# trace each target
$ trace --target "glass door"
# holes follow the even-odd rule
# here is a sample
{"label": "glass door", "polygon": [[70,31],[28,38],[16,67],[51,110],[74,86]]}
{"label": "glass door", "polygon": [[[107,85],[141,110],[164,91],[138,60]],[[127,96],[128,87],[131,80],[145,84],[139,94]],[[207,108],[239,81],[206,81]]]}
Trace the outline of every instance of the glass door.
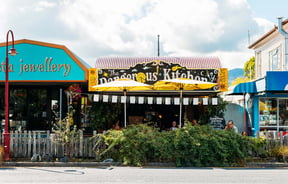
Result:
{"label": "glass door", "polygon": [[278,101],[279,107],[278,105],[279,113],[278,120],[279,126],[279,130],[277,131],[285,131],[285,133],[288,129],[288,99],[279,99],[279,103]]}

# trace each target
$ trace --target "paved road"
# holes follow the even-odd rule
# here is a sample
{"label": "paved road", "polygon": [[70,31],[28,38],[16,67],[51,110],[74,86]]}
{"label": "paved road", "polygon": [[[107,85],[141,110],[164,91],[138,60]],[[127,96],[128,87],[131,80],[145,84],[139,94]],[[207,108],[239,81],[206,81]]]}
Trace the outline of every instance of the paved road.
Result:
{"label": "paved road", "polygon": [[272,183],[274,184],[287,183],[288,179],[288,169],[232,169],[210,168],[142,168],[120,167],[93,168],[53,167],[20,167],[14,168],[10,167],[2,168],[0,170],[0,184],[15,183],[38,183],[36,184],[45,183],[67,183],[71,184],[82,183],[111,183],[124,184],[131,183],[135,184],[150,183],[168,184],[171,183],[190,183],[194,184],[199,183],[224,184],[222,183],[231,184],[247,183],[256,184],[261,184]]}

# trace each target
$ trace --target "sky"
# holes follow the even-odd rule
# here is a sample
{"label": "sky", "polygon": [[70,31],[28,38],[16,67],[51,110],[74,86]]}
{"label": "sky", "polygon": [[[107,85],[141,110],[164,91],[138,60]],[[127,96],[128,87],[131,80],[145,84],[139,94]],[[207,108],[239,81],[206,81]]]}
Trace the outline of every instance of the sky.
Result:
{"label": "sky", "polygon": [[109,56],[157,56],[157,35],[160,35],[160,56],[182,57],[205,56],[203,57],[215,56],[219,58],[224,69],[243,68],[245,62],[254,56],[254,51],[247,48],[248,46],[272,29],[277,23],[277,17],[281,16],[286,19],[287,14],[288,0],[183,0],[8,0],[0,0],[0,42],[5,42],[8,29],[13,31],[15,40],[26,39],[64,45],[93,68],[98,57]]}

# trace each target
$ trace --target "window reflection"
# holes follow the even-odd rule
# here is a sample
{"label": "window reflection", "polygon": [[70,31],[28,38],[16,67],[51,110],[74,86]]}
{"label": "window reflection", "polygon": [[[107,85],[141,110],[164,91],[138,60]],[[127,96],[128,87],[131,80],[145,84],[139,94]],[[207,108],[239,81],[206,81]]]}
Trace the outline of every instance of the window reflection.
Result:
{"label": "window reflection", "polygon": [[288,99],[267,98],[260,98],[259,101],[259,121],[260,129],[263,130],[288,131]]}
{"label": "window reflection", "polygon": [[[9,98],[9,122],[10,120],[9,126],[10,130],[42,130],[49,129],[48,123],[47,110],[47,88],[36,88],[31,89],[27,88],[10,88],[9,93],[10,91]],[[0,116],[1,120],[5,120],[5,96],[4,94],[5,90],[1,88],[0,93],[1,97],[0,98]],[[6,123],[2,124],[1,130],[4,128],[5,124]]]}

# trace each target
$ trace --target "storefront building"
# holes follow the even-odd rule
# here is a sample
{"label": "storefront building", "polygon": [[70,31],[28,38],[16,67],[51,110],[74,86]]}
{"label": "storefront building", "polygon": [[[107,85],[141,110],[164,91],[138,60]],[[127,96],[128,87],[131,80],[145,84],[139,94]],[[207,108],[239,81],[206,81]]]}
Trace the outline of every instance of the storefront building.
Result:
{"label": "storefront building", "polygon": [[287,44],[288,20],[282,21],[281,17],[278,23],[278,27],[275,27],[248,47],[255,51],[255,70],[256,80],[249,82],[240,84],[235,87],[232,94],[237,94],[244,95],[247,109],[247,122],[251,121],[252,136],[256,136],[257,131],[263,133],[269,132],[275,134],[279,131],[283,131],[283,134],[286,134],[288,130],[288,92],[287,94],[288,86],[288,65]]}
{"label": "storefront building", "polygon": [[[183,122],[186,119],[190,121],[194,119],[201,120],[198,106],[209,105],[217,105],[217,94],[221,91],[226,91],[228,86],[227,73],[227,69],[222,67],[220,60],[216,57],[99,57],[96,62],[95,68],[89,70],[89,83],[88,90],[95,93],[94,98],[94,103],[127,103],[128,123],[131,124],[153,121],[157,121],[158,127],[165,129],[170,126],[171,122],[175,119],[178,123],[179,117],[179,90],[167,89],[133,92],[127,92],[127,98],[123,99],[123,92],[106,92],[96,91],[92,86],[109,82],[122,78],[128,78],[145,84],[152,85],[161,80],[181,78],[187,78],[200,81],[216,83],[218,84],[211,89],[199,90],[183,90]],[[118,117],[121,119],[124,117]]]}
{"label": "storefront building", "polygon": [[[9,56],[9,121],[10,130],[51,130],[56,117],[61,119],[65,117],[67,112],[67,107],[69,100],[64,92],[67,92],[69,86],[74,85],[78,86],[84,90],[87,90],[88,74],[88,70],[89,66],[64,46],[60,45],[36,41],[23,39],[14,42],[14,46],[18,53],[16,56]],[[4,129],[5,123],[5,72],[6,43],[1,43],[0,46],[1,59],[0,70],[0,80],[1,84],[0,93],[0,117],[2,121],[1,125],[2,125],[1,129]],[[80,120],[80,115],[75,114],[75,118]]]}

